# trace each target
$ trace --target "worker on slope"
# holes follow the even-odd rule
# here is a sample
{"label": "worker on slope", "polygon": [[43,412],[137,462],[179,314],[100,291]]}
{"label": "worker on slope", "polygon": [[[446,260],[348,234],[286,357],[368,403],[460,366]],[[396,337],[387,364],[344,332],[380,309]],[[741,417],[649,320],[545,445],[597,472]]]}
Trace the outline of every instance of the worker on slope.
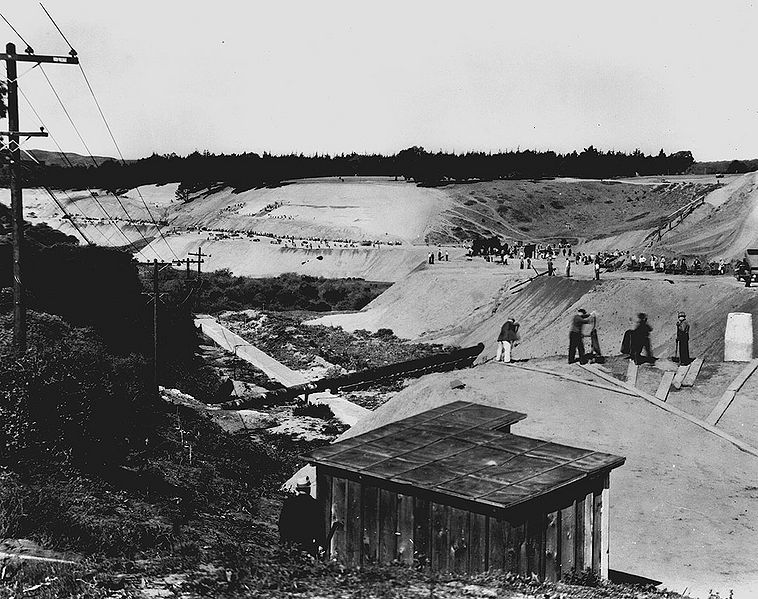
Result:
{"label": "worker on slope", "polygon": [[650,333],[653,329],[648,323],[647,316],[644,312],[637,315],[637,324],[631,335],[631,347],[630,358],[634,360],[635,364],[639,365],[643,363],[642,350],[644,349],[647,356],[647,361],[653,362],[657,359],[652,354],[650,342]]}
{"label": "worker on slope", "polygon": [[511,317],[506,320],[501,329],[498,339],[498,348],[495,360],[499,362],[510,363],[511,359],[512,348],[517,341],[519,341],[520,337],[518,332],[520,325]]}
{"label": "worker on slope", "polygon": [[689,344],[689,336],[690,326],[686,319],[686,314],[683,312],[679,312],[678,316],[676,340],[678,345],[680,358],[680,365],[687,365],[690,363]]}
{"label": "worker on slope", "polygon": [[568,363],[571,364],[576,361],[576,354],[578,350],[580,364],[586,364],[586,359],[582,335],[583,331],[583,326],[588,323],[590,319],[588,313],[583,308],[579,308],[573,317],[569,335],[569,346]]}
{"label": "worker on slope", "polygon": [[322,527],[322,516],[317,501],[310,495],[311,483],[309,477],[297,481],[296,494],[287,498],[284,502],[278,524],[281,544],[294,546],[316,557],[319,547],[324,547],[325,543]]}

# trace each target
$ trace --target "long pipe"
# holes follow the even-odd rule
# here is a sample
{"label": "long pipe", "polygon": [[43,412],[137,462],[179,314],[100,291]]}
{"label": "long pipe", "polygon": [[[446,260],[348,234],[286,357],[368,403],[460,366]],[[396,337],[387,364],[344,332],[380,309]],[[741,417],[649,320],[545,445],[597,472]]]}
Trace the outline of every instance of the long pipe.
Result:
{"label": "long pipe", "polygon": [[220,404],[221,409],[236,410],[255,405],[276,404],[284,403],[296,397],[328,390],[335,391],[339,389],[353,389],[383,380],[393,379],[402,376],[415,376],[432,371],[450,370],[470,366],[476,358],[484,349],[484,344],[480,343],[477,345],[421,358],[368,369],[335,377],[329,377],[306,383],[272,391],[253,397],[237,399]]}

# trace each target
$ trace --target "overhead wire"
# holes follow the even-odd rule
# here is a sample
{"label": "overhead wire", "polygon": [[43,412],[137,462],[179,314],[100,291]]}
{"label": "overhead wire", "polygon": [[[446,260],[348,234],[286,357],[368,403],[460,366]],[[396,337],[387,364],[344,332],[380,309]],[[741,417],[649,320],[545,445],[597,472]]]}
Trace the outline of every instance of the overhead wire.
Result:
{"label": "overhead wire", "polygon": [[[68,220],[80,235],[84,241],[86,241],[88,245],[95,245],[85,234],[79,227],[73,217],[59,201],[50,188],[43,185],[43,187],[50,196],[54,202],[68,218]],[[18,148],[31,158],[35,163],[40,164],[40,162],[27,150],[23,148]]]}
{"label": "overhead wire", "polygon": [[[96,167],[100,166],[89,148],[64,103],[44,69],[43,67],[39,67],[64,112],[71,125],[82,143],[90,159]],[[129,213],[126,207],[119,196],[119,195],[109,190],[105,191],[115,199],[131,224],[145,243],[145,247],[149,246],[159,259],[162,259],[161,255],[151,246],[151,241],[146,238],[132,216]]]}
{"label": "overhead wire", "polygon": [[[94,193],[88,188],[90,195],[106,216],[108,219],[123,236],[131,248],[132,253],[137,253],[146,259],[143,253],[134,244],[115,221],[113,217],[108,213],[99,201]],[[83,144],[87,147],[84,141],[65,107],[51,82],[45,72],[45,77],[53,90],[61,105],[68,117],[72,125],[79,135]],[[13,31],[27,46],[27,53],[33,54],[33,50],[30,45],[4,15],[0,14],[0,16]],[[151,242],[147,240],[133,221],[126,210],[118,197],[114,194],[113,194],[129,219],[145,242],[146,246],[150,245]],[[44,123],[29,99],[20,87],[18,89],[42,125],[45,126]],[[56,140],[50,135],[58,148],[59,151],[66,162],[72,167],[74,167],[70,160]],[[38,66],[40,66],[40,70],[44,71],[39,62],[34,66],[25,72],[20,76],[24,76]],[[59,31],[68,45],[68,41],[60,29]],[[98,229],[109,244],[110,240]],[[46,9],[42,6],[43,10],[50,16]],[[73,53],[72,56],[75,56],[75,52],[72,47],[71,49]],[[154,253],[159,256],[159,254],[151,247]],[[94,160],[90,152],[90,157]],[[18,76],[16,81],[21,78]],[[53,22],[55,26],[54,20]]]}
{"label": "overhead wire", "polygon": [[[132,249],[132,253],[137,253],[141,255],[143,259],[147,259],[140,249],[135,245],[121,228],[115,219],[109,213],[98,199],[94,191],[87,186],[86,188],[90,196],[103,213],[117,230],[123,236],[127,243]],[[69,167],[74,168],[74,166],[67,154],[62,148],[55,137],[50,131],[32,103],[21,87],[18,90],[34,114],[37,119],[47,132],[50,138],[54,143],[62,157]],[[106,238],[109,244],[111,240]],[[106,236],[101,232],[104,238]]]}
{"label": "overhead wire", "polygon": [[8,20],[5,16],[0,13],[0,16],[11,29],[21,40],[27,47],[25,52],[33,54],[33,50],[31,46]]}
{"label": "overhead wire", "polygon": [[[126,166],[126,162],[113,132],[106,118],[92,86],[80,60],[79,59],[78,65],[83,78],[112,141],[116,149],[122,164]],[[136,185],[135,189],[152,223],[155,227],[164,243],[176,260],[180,259],[168,242],[165,237],[160,227],[153,216],[141,192],[140,187]],[[70,54],[75,57],[77,53],[51,15],[40,1],[40,5],[50,20],[70,49]]]}

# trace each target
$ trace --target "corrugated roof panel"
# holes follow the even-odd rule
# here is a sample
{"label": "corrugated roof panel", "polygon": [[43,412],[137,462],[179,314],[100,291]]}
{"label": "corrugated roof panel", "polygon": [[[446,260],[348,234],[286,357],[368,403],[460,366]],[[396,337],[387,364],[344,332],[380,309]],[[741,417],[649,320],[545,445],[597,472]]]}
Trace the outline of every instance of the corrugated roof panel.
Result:
{"label": "corrugated roof panel", "polygon": [[420,484],[428,488],[433,487],[441,483],[446,482],[458,477],[458,474],[435,464],[426,464],[394,477],[394,480],[405,483]]}
{"label": "corrugated roof panel", "polygon": [[419,467],[420,463],[407,460],[400,458],[392,458],[376,463],[364,468],[361,472],[368,474],[387,479]]}
{"label": "corrugated roof panel", "polygon": [[438,460],[461,452],[476,446],[473,443],[452,437],[447,437],[433,443],[414,450],[413,453],[419,456],[427,458],[430,461]]}
{"label": "corrugated roof panel", "polygon": [[359,469],[386,460],[387,456],[380,453],[367,450],[365,446],[361,446],[352,448],[330,457],[331,461],[349,469]]}
{"label": "corrugated roof panel", "polygon": [[502,482],[504,484],[511,484],[536,475],[548,469],[555,467],[553,462],[542,458],[519,455],[501,465],[485,469],[479,472],[478,475],[485,478]]}
{"label": "corrugated roof panel", "polygon": [[463,476],[447,482],[439,484],[437,487],[443,490],[453,492],[459,495],[467,496],[476,498],[490,493],[503,487],[502,484],[472,476]]}
{"label": "corrugated roof panel", "polygon": [[496,467],[511,458],[510,454],[495,455],[491,448],[477,446],[473,448],[443,459],[435,463],[454,471],[468,474],[484,468]]}

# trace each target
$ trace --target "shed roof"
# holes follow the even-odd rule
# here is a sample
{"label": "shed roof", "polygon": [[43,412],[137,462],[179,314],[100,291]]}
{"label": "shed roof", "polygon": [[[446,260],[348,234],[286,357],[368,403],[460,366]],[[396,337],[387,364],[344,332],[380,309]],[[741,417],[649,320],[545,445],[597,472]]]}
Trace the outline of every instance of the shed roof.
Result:
{"label": "shed roof", "polygon": [[464,401],[456,401],[312,451],[308,456],[312,462],[359,474],[499,507],[511,507],[600,472],[621,466],[626,458],[506,433],[498,430],[526,418],[525,414]]}

